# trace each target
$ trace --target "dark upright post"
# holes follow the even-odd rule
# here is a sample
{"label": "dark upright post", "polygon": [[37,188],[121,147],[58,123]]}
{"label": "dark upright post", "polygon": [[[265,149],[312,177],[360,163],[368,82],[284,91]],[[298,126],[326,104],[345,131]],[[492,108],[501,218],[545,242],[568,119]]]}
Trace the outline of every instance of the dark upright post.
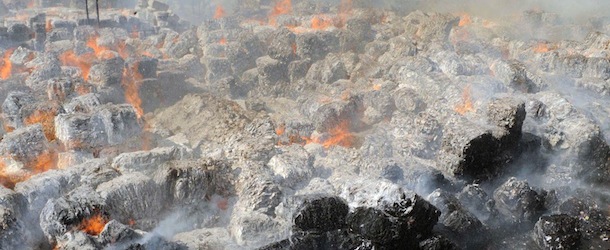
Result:
{"label": "dark upright post", "polygon": [[88,0],[85,0],[86,14],[86,23],[90,25],[89,9],[88,8]]}
{"label": "dark upright post", "polygon": [[99,28],[100,25],[100,21],[99,6],[99,0],[96,0],[96,6],[97,20],[97,24]]}

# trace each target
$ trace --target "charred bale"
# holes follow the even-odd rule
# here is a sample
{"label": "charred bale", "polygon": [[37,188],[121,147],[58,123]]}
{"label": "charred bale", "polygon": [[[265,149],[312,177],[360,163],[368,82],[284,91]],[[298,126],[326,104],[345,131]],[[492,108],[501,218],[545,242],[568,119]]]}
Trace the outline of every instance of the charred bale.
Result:
{"label": "charred bale", "polygon": [[298,211],[293,218],[294,223],[293,230],[302,231],[328,232],[333,230],[345,228],[345,220],[349,210],[349,208],[345,201],[338,197],[327,196],[317,197],[313,197],[308,197],[304,199]]}
{"label": "charred bale", "polygon": [[495,190],[493,197],[496,207],[501,214],[516,222],[533,222],[545,209],[545,197],[532,189],[526,181],[518,181],[515,177],[511,178]]}
{"label": "charred bale", "polygon": [[556,215],[542,216],[535,225],[533,235],[534,239],[540,248],[545,249],[573,249],[579,246],[581,237],[578,219],[569,216],[564,214]]}

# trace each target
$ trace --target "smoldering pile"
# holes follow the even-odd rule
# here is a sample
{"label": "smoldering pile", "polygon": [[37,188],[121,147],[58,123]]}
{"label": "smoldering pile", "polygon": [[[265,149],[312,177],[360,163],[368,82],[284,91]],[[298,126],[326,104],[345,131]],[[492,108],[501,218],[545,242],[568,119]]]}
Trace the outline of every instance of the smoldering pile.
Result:
{"label": "smoldering pile", "polygon": [[609,119],[610,21],[602,17],[582,23],[543,11],[527,11],[512,19],[488,20],[463,13],[399,12],[345,0],[335,4],[302,1],[239,1],[237,6],[208,5],[209,18],[201,25],[190,25],[173,13],[169,5],[153,0],[136,2],[135,10],[103,9],[99,26],[84,19],[84,6],[58,7],[51,1],[34,1],[33,7],[21,11],[18,3],[0,8],[5,17],[5,28],[0,28],[0,46],[5,50],[0,74],[3,122],[0,177],[0,248],[17,249],[385,249],[407,248],[420,249],[608,249],[610,245],[610,174]]}

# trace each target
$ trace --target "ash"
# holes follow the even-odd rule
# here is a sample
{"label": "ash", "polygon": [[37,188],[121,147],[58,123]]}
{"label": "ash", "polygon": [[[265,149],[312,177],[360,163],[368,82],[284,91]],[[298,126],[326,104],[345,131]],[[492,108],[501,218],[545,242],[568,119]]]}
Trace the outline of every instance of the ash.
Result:
{"label": "ash", "polygon": [[441,1],[307,1],[303,0],[165,1],[156,0],[112,1],[88,1],[87,13],[84,0],[5,0],[0,3],[0,108],[0,249],[497,249],[610,249],[610,18],[602,11],[608,4],[592,0],[575,7],[561,1],[503,5],[502,11],[475,0],[463,5]]}

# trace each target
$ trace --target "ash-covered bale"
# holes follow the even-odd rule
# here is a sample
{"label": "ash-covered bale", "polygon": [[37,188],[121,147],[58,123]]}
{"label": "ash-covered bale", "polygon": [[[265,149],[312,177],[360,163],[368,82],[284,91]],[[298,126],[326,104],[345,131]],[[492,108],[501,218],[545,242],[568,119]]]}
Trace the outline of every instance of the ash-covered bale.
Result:
{"label": "ash-covered bale", "polygon": [[171,240],[185,246],[188,249],[203,249],[207,248],[216,249],[237,249],[239,248],[231,238],[226,228],[204,228],[177,234]]}
{"label": "ash-covered bale", "polygon": [[406,33],[410,35],[416,35],[423,41],[427,43],[435,41],[438,42],[445,42],[449,41],[448,37],[453,27],[457,25],[460,19],[451,14],[431,13],[425,13],[421,11],[413,11],[403,19],[406,24],[412,24],[405,27]]}
{"label": "ash-covered bale", "polygon": [[[321,105],[316,103],[314,104],[306,100],[300,111],[311,119],[315,128],[319,132],[326,132],[338,126],[343,122],[347,121],[348,123],[357,122],[359,115],[363,109],[362,99],[358,96],[354,96],[345,101],[339,101]],[[314,105],[308,106],[310,104]]]}
{"label": "ash-covered bale", "polygon": [[274,59],[268,56],[257,58],[256,62],[258,73],[259,85],[267,87],[274,87],[272,86],[288,83],[289,81],[287,74],[287,63],[279,60]]}
{"label": "ash-covered bale", "polygon": [[8,38],[14,42],[18,43],[23,42],[24,42],[31,39],[32,32],[30,28],[26,25],[21,23],[14,23],[8,27]]}
{"label": "ash-covered bale", "polygon": [[231,218],[230,224],[227,226],[230,234],[237,244],[243,246],[258,247],[268,243],[280,240],[286,237],[289,228],[283,222],[268,215],[254,211],[248,212],[241,212],[238,214],[234,213]]}
{"label": "ash-covered bale", "polygon": [[517,156],[515,150],[520,140],[523,122],[525,118],[525,106],[523,102],[510,98],[502,98],[491,101],[488,107],[487,115],[490,125],[483,125],[472,122],[460,116],[450,117],[443,130],[444,137],[442,147],[444,153],[449,153],[440,158],[449,168],[449,173],[456,175],[487,179],[495,175]]}
{"label": "ash-covered bale", "polygon": [[289,62],[296,57],[297,44],[296,46],[296,36],[289,30],[285,28],[282,28],[275,31],[271,36],[271,41],[268,47],[268,53],[271,58],[284,62]]}
{"label": "ash-covered bale", "polygon": [[124,173],[135,172],[139,172],[149,174],[156,171],[158,166],[169,161],[176,160],[181,160],[189,158],[185,150],[177,147],[164,147],[162,148],[158,148],[148,151],[140,151],[125,153],[123,153],[113,159],[112,166],[120,171]]}
{"label": "ash-covered bale", "polygon": [[124,67],[124,60],[118,56],[113,57],[102,60],[97,64],[93,65],[90,70],[88,77],[88,81],[97,86],[103,87],[120,86],[123,75]]}
{"label": "ash-covered bale", "polygon": [[104,227],[103,231],[99,234],[98,240],[101,245],[119,244],[128,242],[136,240],[142,237],[134,230],[127,226],[121,223],[116,220],[110,220]]}
{"label": "ash-covered bale", "polygon": [[424,250],[455,250],[462,249],[459,247],[449,239],[441,235],[435,235],[420,242],[419,245],[419,249]]}
{"label": "ash-covered bale", "polygon": [[149,57],[143,57],[139,59],[137,63],[138,67],[137,69],[141,76],[145,79],[152,78],[156,78],[157,76],[158,59]]}
{"label": "ash-covered bale", "polygon": [[230,77],[233,73],[231,66],[231,62],[227,58],[211,57],[202,57],[202,63],[207,67],[206,80],[211,83],[212,83],[227,77]]}
{"label": "ash-covered bale", "polygon": [[34,176],[27,180],[16,184],[14,190],[25,197],[28,202],[28,209],[30,214],[34,215],[37,221],[39,213],[50,198],[57,198],[73,189],[80,184],[80,174],[64,170],[52,170]]}
{"label": "ash-covered bale", "polygon": [[13,64],[18,65],[24,65],[28,62],[34,59],[37,55],[35,52],[24,46],[19,46],[19,47],[15,49],[10,57],[10,60]]}
{"label": "ash-covered bale", "polygon": [[108,145],[117,145],[140,133],[142,129],[135,112],[132,106],[127,104],[117,105],[108,104],[102,106],[96,107],[93,113],[83,114],[79,113],[71,114],[60,114],[55,119],[56,135],[64,144],[73,149],[84,148],[93,148]]}
{"label": "ash-covered bale", "polygon": [[40,85],[50,79],[61,76],[62,71],[60,62],[56,56],[51,53],[44,53],[24,65],[29,68],[34,68],[31,74],[27,77],[25,84],[33,89],[37,89],[37,86],[46,87],[46,85]]}
{"label": "ash-covered bale", "polygon": [[224,162],[207,159],[205,160],[175,161],[166,163],[161,165],[155,174],[154,180],[163,190],[167,190],[169,198],[174,207],[187,204],[194,205],[198,204],[203,200],[208,199],[214,193],[224,194],[232,192],[228,186],[231,176],[223,176],[220,174],[226,170],[228,165]]}
{"label": "ash-covered bale", "polygon": [[23,122],[25,118],[22,112],[22,108],[27,105],[32,105],[36,101],[33,95],[29,93],[21,91],[11,91],[7,96],[2,105],[2,110],[5,126],[6,127],[19,128],[24,126]]}
{"label": "ash-covered bale", "polygon": [[18,129],[10,133],[6,134],[0,144],[0,155],[19,162],[28,167],[37,162],[41,156],[50,154],[51,150],[47,140],[43,131],[43,127],[39,124],[33,125]]}
{"label": "ash-covered bale", "polygon": [[0,205],[0,246],[5,249],[28,249],[25,245],[27,234],[25,228],[27,225],[20,218],[19,213],[6,206]]}
{"label": "ash-covered bale", "polygon": [[606,58],[592,57],[587,59],[586,66],[583,73],[583,77],[593,78],[597,78],[605,81],[606,80],[610,79],[610,60]]}
{"label": "ash-covered bale", "polygon": [[448,192],[437,189],[428,196],[427,200],[442,212],[438,222],[442,224],[453,233],[457,241],[461,243],[461,245],[473,247],[480,246],[481,241],[485,239],[484,228],[480,220],[473,214],[468,211],[460,202],[457,198]]}
{"label": "ash-covered bale", "polygon": [[64,109],[68,114],[81,113],[91,113],[97,107],[101,105],[98,95],[93,93],[89,93],[87,94],[78,96],[71,99],[70,102],[64,105]]}
{"label": "ash-covered bale", "polygon": [[96,190],[103,199],[107,207],[110,218],[120,221],[138,220],[145,219],[154,219],[162,210],[168,201],[166,193],[162,191],[158,185],[150,178],[140,173],[130,173],[118,177],[108,182],[99,185]]}
{"label": "ash-covered bale", "polygon": [[238,196],[242,197],[235,206],[248,211],[256,211],[265,215],[274,216],[276,207],[279,205],[282,200],[283,193],[280,186],[272,180],[270,174],[262,173],[251,177],[246,177],[245,180],[240,181],[241,185],[237,189]]}
{"label": "ash-covered bale", "polygon": [[539,124],[544,131],[542,138],[547,141],[552,152],[562,152],[555,164],[552,165],[547,168],[547,175],[554,178],[549,181],[572,181],[576,179],[581,179],[595,183],[606,183],[610,180],[609,163],[607,159],[610,157],[610,148],[603,136],[601,129],[597,123],[579,110],[567,99],[557,93],[551,92],[542,92],[537,95],[539,101],[544,104],[545,115],[539,119]]}
{"label": "ash-covered bale", "polygon": [[4,207],[5,209],[9,209],[16,218],[20,217],[26,213],[28,206],[28,202],[24,196],[20,193],[14,191],[1,185],[0,186],[0,207]]}
{"label": "ash-covered bale", "polygon": [[518,61],[497,61],[492,65],[491,69],[496,77],[502,81],[505,85],[514,89],[520,91],[527,93],[537,92],[541,90],[545,87],[538,79],[529,72],[524,64]]}
{"label": "ash-covered bale", "polygon": [[457,197],[461,203],[470,209],[470,211],[483,221],[490,219],[495,216],[497,212],[495,208],[495,201],[477,184],[469,184],[464,187]]}
{"label": "ash-covered bale", "polygon": [[533,238],[541,249],[573,249],[579,246],[581,237],[578,219],[569,216],[564,214],[558,215],[542,216],[535,225],[534,229]]}
{"label": "ash-covered bale", "polygon": [[329,54],[322,60],[316,62],[312,64],[307,73],[306,78],[309,83],[316,84],[324,85],[331,84],[339,80],[348,78],[348,72],[342,60],[335,54]]}
{"label": "ash-covered bale", "polygon": [[293,61],[288,64],[288,76],[291,84],[292,83],[297,83],[298,81],[306,76],[309,69],[313,62],[309,59],[304,59],[302,60],[297,60]]}
{"label": "ash-covered bale", "polygon": [[384,181],[372,182],[368,180],[352,181],[346,186],[341,194],[352,207],[358,207],[346,217],[347,223],[350,229],[375,243],[382,244],[388,247],[409,246],[414,246],[418,244],[420,238],[430,235],[434,226],[438,221],[441,212],[421,197],[412,191],[403,189],[397,185]]}
{"label": "ash-covered bale", "polygon": [[167,54],[172,57],[178,59],[190,53],[192,49],[196,47],[198,40],[196,34],[194,30],[189,30],[179,35],[179,36],[175,42],[166,44],[165,46]]}
{"label": "ash-covered bale", "polygon": [[514,98],[505,97],[505,98],[494,99],[488,104],[487,109],[488,113],[487,116],[490,124],[506,129],[508,133],[508,135],[502,138],[502,143],[506,145],[503,147],[510,147],[511,145],[515,145],[521,136],[522,128],[526,115],[525,104],[524,102]]}
{"label": "ash-covered bale", "polygon": [[320,233],[344,228],[346,226],[345,221],[349,211],[349,207],[344,200],[338,197],[328,196],[312,196],[304,198],[298,210],[293,216],[294,225],[292,230],[309,231],[314,231]]}
{"label": "ash-covered bale", "polygon": [[49,42],[53,42],[65,40],[72,40],[73,38],[73,31],[69,30],[65,28],[56,28],[47,34],[47,41]]}
{"label": "ash-covered bale", "polygon": [[103,199],[90,187],[86,186],[82,186],[57,199],[50,199],[40,213],[40,226],[46,237],[52,243],[56,243],[57,238],[76,227],[78,227],[83,220],[93,216],[104,216],[106,208]]}
{"label": "ash-covered bale", "polygon": [[93,250],[102,249],[102,246],[96,240],[93,236],[89,235],[84,232],[80,231],[70,231],[58,238],[58,241],[63,243],[59,247],[60,250]]}
{"label": "ash-covered bale", "polygon": [[335,34],[331,32],[307,32],[309,33],[298,34],[296,37],[296,53],[300,58],[304,59],[308,58],[314,61],[322,60],[328,53],[336,51],[339,44],[339,40]]}
{"label": "ash-covered bale", "polygon": [[299,184],[308,181],[313,175],[313,157],[301,147],[297,145],[293,145],[284,149],[282,153],[277,154],[270,159],[267,165],[273,170],[279,179],[280,183],[287,187],[293,188],[297,188]]}
{"label": "ash-covered bale", "polygon": [[265,51],[264,44],[254,35],[250,33],[243,33],[239,35],[236,43],[232,43],[228,45],[226,52],[227,57],[231,63],[234,72],[239,75],[245,71],[256,67],[256,59],[263,56]]}
{"label": "ash-covered bale", "polygon": [[511,178],[495,190],[493,197],[496,207],[501,214],[516,222],[529,221],[535,220],[545,209],[545,197],[532,189],[526,181],[518,181],[515,177]]}
{"label": "ash-covered bale", "polygon": [[416,114],[424,110],[427,106],[425,102],[421,96],[413,89],[406,87],[402,87],[404,88],[399,88],[395,90],[392,94],[394,101],[396,109],[406,114]]}
{"label": "ash-covered bale", "polygon": [[54,78],[47,81],[47,95],[48,99],[54,101],[63,102],[71,97],[77,84],[75,82],[72,78],[63,77],[61,78]]}
{"label": "ash-covered bale", "polygon": [[581,78],[587,64],[588,58],[583,55],[579,54],[557,53],[558,54],[553,54],[553,56],[549,58],[549,70],[558,74],[563,75],[574,78]]}

